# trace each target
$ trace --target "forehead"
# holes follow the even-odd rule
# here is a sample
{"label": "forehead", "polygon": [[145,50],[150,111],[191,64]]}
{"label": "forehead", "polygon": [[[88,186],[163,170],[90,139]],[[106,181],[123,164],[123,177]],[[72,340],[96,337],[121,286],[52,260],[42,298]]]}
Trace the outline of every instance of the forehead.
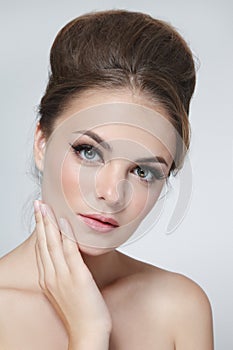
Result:
{"label": "forehead", "polygon": [[113,149],[121,147],[124,148],[131,148],[135,154],[139,148],[143,148],[149,151],[158,150],[165,151],[166,147],[163,143],[163,140],[157,137],[146,130],[140,127],[131,124],[131,125],[123,123],[117,123],[113,124],[110,124],[97,127],[92,130],[95,133],[102,139],[108,143]]}
{"label": "forehead", "polygon": [[97,89],[89,89],[82,92],[77,96],[74,95],[69,101],[60,117],[60,119],[66,118],[80,111],[94,106],[106,104],[117,103],[117,102],[124,103],[130,103],[140,105],[151,109],[169,118],[167,111],[159,101],[152,101],[151,97],[147,96],[146,94],[139,91],[132,91],[127,88],[113,89],[99,88]]}
{"label": "forehead", "polygon": [[64,117],[60,120],[55,129],[55,133],[62,138],[66,134],[68,138],[72,134],[73,141],[79,137],[78,132],[80,131],[91,130],[100,136],[104,140],[119,146],[121,141],[122,147],[128,147],[126,143],[131,144],[131,148],[136,152],[137,146],[143,147],[151,152],[163,152],[163,154],[174,159],[175,153],[177,132],[167,117],[165,117],[152,109],[135,103],[116,102],[114,103],[106,103],[95,105],[85,109],[78,111],[72,115]]}
{"label": "forehead", "polygon": [[168,149],[164,146],[163,142],[149,132],[137,127],[129,125],[114,124],[112,125],[107,125],[93,129],[93,132],[98,135],[100,139],[104,140],[104,145],[106,142],[110,149],[113,157],[121,157],[127,159],[141,159],[150,158],[155,156],[159,157],[163,157],[165,162],[169,165],[173,161],[173,157],[170,153]]}
{"label": "forehead", "polygon": [[144,129],[150,132],[155,136],[161,137],[165,141],[165,145],[169,140],[169,144],[176,133],[175,129],[169,120],[169,115],[161,103],[153,101],[150,97],[139,91],[133,91],[126,88],[116,89],[110,89],[100,88],[98,89],[90,89],[83,91],[80,95],[72,97],[62,113],[57,119],[54,126],[55,129],[60,123],[73,117],[73,122],[81,125],[86,124],[86,128],[94,128],[107,123],[108,124],[119,122]]}
{"label": "forehead", "polygon": [[117,102],[113,103],[105,103],[92,106],[72,114],[61,117],[55,125],[55,129],[60,129],[70,132],[80,129],[99,129],[104,127],[105,131],[107,126],[112,126],[116,124],[123,127],[119,127],[111,130],[115,133],[119,133],[136,132],[137,135],[145,135],[146,132],[162,140],[165,144],[173,138],[176,134],[176,130],[168,118],[152,109],[138,104],[132,103]]}

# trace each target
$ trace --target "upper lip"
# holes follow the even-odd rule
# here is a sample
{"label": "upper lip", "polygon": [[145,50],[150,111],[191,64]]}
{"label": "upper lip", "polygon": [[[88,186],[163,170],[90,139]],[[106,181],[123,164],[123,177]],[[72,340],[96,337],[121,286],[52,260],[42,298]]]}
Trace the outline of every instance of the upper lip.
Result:
{"label": "upper lip", "polygon": [[118,222],[114,219],[110,217],[105,217],[99,214],[79,214],[79,215],[90,218],[100,221],[104,223],[108,223],[114,226],[119,226]]}

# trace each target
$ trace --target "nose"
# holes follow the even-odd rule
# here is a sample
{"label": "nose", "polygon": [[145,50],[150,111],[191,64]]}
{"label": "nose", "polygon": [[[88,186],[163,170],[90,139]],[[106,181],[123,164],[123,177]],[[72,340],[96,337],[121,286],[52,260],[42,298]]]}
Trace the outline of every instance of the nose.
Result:
{"label": "nose", "polygon": [[122,208],[125,204],[128,196],[129,190],[129,186],[127,178],[127,174],[124,165],[122,164],[124,161],[115,159],[110,161],[103,166],[98,172],[96,176],[96,192],[98,199],[105,200],[108,205],[116,207],[120,207]]}

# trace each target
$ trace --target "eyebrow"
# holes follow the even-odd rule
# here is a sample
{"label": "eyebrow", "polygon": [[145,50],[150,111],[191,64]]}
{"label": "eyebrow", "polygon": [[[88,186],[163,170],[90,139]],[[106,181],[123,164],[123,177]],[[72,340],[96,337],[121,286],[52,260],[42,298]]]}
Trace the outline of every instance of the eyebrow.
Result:
{"label": "eyebrow", "polygon": [[[79,130],[72,133],[77,133],[88,136],[98,143],[99,144],[105,149],[109,151],[112,151],[112,147],[98,135],[95,133],[89,130]],[[162,163],[168,166],[168,165],[164,158],[160,156],[153,156],[155,157],[144,158],[140,158],[135,160],[135,162],[140,163]]]}
{"label": "eyebrow", "polygon": [[112,151],[112,147],[98,135],[95,133],[91,131],[87,130],[78,130],[80,131],[76,131],[72,133],[78,133],[80,134],[89,136],[91,138],[99,144],[101,144],[101,146],[105,149],[109,151]]}
{"label": "eyebrow", "polygon": [[135,160],[135,162],[140,163],[162,163],[168,166],[168,165],[164,158],[160,156],[153,156],[155,157],[144,158],[140,158]]}

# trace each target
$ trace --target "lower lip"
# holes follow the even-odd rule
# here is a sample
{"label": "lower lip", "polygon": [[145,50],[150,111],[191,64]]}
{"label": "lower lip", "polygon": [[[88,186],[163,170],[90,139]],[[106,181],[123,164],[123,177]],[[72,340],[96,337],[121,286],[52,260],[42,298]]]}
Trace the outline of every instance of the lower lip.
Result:
{"label": "lower lip", "polygon": [[100,232],[105,233],[109,232],[117,228],[117,226],[115,226],[101,222],[92,218],[81,215],[78,215],[79,218],[87,225],[91,228],[95,230],[96,231]]}

